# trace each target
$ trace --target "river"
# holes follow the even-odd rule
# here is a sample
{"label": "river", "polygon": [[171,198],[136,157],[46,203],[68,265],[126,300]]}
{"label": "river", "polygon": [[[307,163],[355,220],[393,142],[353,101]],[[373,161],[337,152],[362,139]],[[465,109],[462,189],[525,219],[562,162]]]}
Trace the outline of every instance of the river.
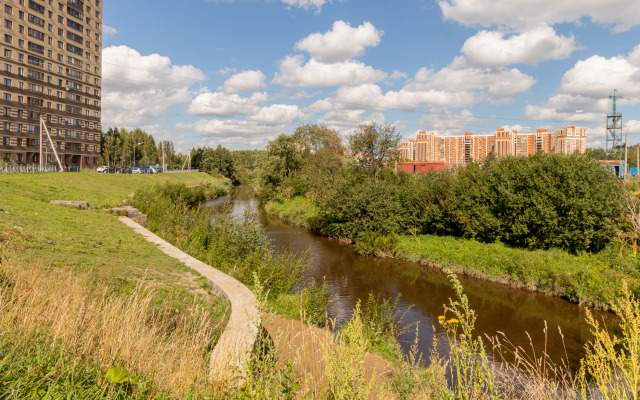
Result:
{"label": "river", "polygon": [[[335,318],[338,326],[349,319],[358,299],[366,300],[370,292],[394,299],[401,292],[399,304],[402,312],[407,311],[404,322],[409,323],[419,322],[419,349],[425,354],[429,354],[433,343],[434,327],[440,353],[444,354],[448,351],[445,335],[436,318],[443,313],[443,307],[455,293],[445,274],[439,270],[408,261],[357,255],[353,247],[328,238],[315,235],[306,230],[269,215],[259,208],[250,188],[240,186],[232,189],[229,195],[208,203],[212,207],[223,207],[225,203],[231,202],[233,215],[241,216],[247,206],[259,211],[261,221],[276,253],[284,248],[299,253],[306,252],[310,267],[305,276],[306,281],[326,279],[334,300],[329,306],[328,313],[330,318]],[[584,345],[591,337],[590,328],[585,321],[585,309],[562,299],[522,290],[465,276],[459,276],[472,308],[477,312],[476,334],[493,336],[502,331],[511,342],[527,350],[531,349],[529,334],[536,352],[539,356],[546,347],[547,352],[556,363],[566,358],[574,372],[579,366],[579,360],[584,356]],[[596,317],[611,327],[615,318],[611,313],[593,311]],[[415,330],[400,338],[406,351],[415,339]],[[548,326],[545,340],[545,320]]]}

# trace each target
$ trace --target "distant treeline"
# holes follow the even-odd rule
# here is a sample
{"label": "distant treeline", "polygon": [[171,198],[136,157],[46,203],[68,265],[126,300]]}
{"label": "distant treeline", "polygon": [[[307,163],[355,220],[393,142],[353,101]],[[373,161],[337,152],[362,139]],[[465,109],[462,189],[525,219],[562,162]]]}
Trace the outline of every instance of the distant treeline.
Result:
{"label": "distant treeline", "polygon": [[186,156],[176,153],[172,141],[162,141],[156,144],[156,142],[152,135],[138,128],[132,130],[120,129],[114,127],[109,129],[101,135],[101,161],[103,165],[117,166],[118,165],[131,165],[137,163],[146,165],[162,163],[164,153],[164,161],[167,168],[174,169],[180,168],[184,163]]}

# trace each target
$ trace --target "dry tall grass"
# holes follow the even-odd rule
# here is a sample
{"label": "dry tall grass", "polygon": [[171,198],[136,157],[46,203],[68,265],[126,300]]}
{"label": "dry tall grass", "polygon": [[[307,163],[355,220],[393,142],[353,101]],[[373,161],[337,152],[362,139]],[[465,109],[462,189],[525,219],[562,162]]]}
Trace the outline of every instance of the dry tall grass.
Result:
{"label": "dry tall grass", "polygon": [[34,265],[17,268],[6,263],[0,270],[0,329],[4,332],[15,332],[22,335],[41,334],[53,343],[60,343],[67,351],[84,355],[99,362],[106,368],[113,363],[122,364],[131,372],[151,377],[158,388],[179,394],[201,387],[207,383],[209,364],[208,354],[223,327],[223,321],[213,320],[209,312],[194,303],[191,312],[175,316],[169,309],[159,310],[151,305],[153,291],[140,282],[128,296],[109,295],[106,291],[93,290],[81,282],[83,277],[73,276],[71,272]]}

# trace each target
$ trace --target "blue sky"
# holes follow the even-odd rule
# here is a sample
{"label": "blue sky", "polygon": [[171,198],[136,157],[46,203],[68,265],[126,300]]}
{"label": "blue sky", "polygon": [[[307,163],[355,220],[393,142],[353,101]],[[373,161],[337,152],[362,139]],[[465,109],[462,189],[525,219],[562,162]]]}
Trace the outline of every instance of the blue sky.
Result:
{"label": "blue sky", "polygon": [[103,79],[103,127],[141,127],[159,139],[172,139],[180,152],[195,146],[223,146],[233,149],[261,148],[281,132],[290,133],[300,124],[322,122],[346,135],[363,122],[394,123],[403,136],[410,137],[421,130],[443,134],[490,133],[500,126],[526,131],[575,125],[588,127],[588,144],[593,147],[604,146],[606,113],[612,107],[608,95],[616,88],[625,98],[617,102],[632,144],[640,141],[640,110],[640,2],[636,0],[405,0],[388,1],[344,0],[190,0],[179,2],[140,0],[134,1],[112,0],[104,2]]}

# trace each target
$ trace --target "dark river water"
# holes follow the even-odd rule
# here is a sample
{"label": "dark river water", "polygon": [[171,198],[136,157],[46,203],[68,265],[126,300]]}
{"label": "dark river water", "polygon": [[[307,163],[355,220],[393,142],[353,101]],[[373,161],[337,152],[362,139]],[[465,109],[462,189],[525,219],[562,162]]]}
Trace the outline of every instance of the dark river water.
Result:
{"label": "dark river water", "polygon": [[[212,207],[222,207],[227,201],[232,203],[232,214],[240,216],[248,205],[259,212],[261,221],[275,251],[289,249],[299,253],[306,252],[310,267],[305,277],[306,281],[326,279],[334,299],[328,310],[330,318],[335,318],[338,325],[349,319],[358,299],[365,302],[370,292],[394,299],[401,292],[400,306],[402,311],[409,309],[405,317],[405,323],[419,322],[419,346],[421,351],[428,355],[433,344],[434,326],[440,354],[445,354],[447,350],[446,337],[436,318],[443,313],[443,307],[455,293],[445,274],[439,270],[406,261],[357,255],[352,246],[342,244],[335,240],[314,235],[304,229],[287,223],[260,210],[257,201],[253,199],[251,189],[241,186],[233,189],[229,195],[208,203]],[[546,349],[554,361],[559,362],[567,358],[573,370],[578,368],[580,359],[584,354],[584,344],[591,338],[589,326],[585,322],[585,309],[561,299],[517,289],[464,276],[459,276],[461,282],[477,317],[476,334],[494,336],[499,332],[506,334],[510,341],[530,350],[529,334],[538,355],[545,349],[544,326],[547,321]],[[608,327],[613,326],[614,317],[611,313],[594,312],[599,320],[604,319]],[[405,350],[409,348],[415,337],[415,329],[401,338]],[[558,331],[558,326],[562,332],[564,340]]]}

